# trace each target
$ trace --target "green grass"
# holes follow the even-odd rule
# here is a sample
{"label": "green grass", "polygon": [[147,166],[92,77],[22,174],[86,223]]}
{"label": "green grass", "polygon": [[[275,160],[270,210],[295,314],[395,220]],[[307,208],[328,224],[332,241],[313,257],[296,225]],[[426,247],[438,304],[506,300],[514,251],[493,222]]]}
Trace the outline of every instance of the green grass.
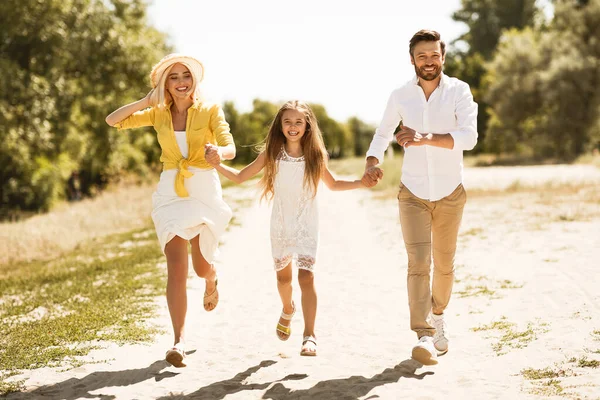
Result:
{"label": "green grass", "polygon": [[455,292],[460,298],[483,296],[496,299],[502,297],[500,289],[514,289],[523,288],[522,284],[517,284],[509,280],[503,280],[501,281],[483,276],[466,275],[463,279],[455,279],[455,282],[458,286]]}
{"label": "green grass", "polygon": [[498,331],[502,334],[497,338],[497,342],[492,344],[492,348],[496,353],[499,356],[507,353],[508,349],[516,349],[526,347],[529,343],[537,338],[537,333],[545,331],[545,324],[538,324],[536,325],[529,323],[526,329],[521,331],[514,329],[516,324],[506,320],[506,317],[502,317],[500,321],[496,321],[489,324],[470,329],[475,332],[486,331]]}
{"label": "green grass", "polygon": [[565,376],[565,370],[554,370],[550,368],[538,369],[528,368],[522,370],[521,373],[525,379],[532,380],[536,380],[554,378]]}
{"label": "green grass", "polygon": [[[48,262],[27,262],[0,266],[0,316],[3,322],[0,329],[0,395],[20,388],[19,382],[7,382],[6,379],[22,370],[51,366],[78,366],[78,358],[99,347],[99,341],[113,341],[120,344],[151,341],[158,331],[156,327],[148,326],[146,320],[154,314],[153,299],[164,292],[165,270],[157,265],[162,256],[153,234],[148,239],[144,229],[92,241],[67,255]],[[129,247],[119,246],[126,241]]]}
{"label": "green grass", "polygon": [[574,357],[569,360],[569,362],[574,363],[579,367],[582,368],[595,368],[593,369],[600,367],[600,361],[596,360],[591,360],[589,359],[585,356],[582,357],[578,359]]}
{"label": "green grass", "polygon": [[496,291],[489,288],[485,285],[467,285],[464,289],[456,292],[456,293],[460,298],[480,296],[488,296],[493,299]]}

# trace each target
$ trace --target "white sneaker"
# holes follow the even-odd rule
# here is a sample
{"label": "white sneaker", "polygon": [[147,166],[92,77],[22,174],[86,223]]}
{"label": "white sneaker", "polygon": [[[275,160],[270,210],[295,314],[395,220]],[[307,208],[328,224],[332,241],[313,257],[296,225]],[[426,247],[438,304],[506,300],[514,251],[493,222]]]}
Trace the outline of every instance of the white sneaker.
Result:
{"label": "white sneaker", "polygon": [[445,323],[443,314],[439,315],[432,314],[431,315],[431,321],[436,331],[433,337],[433,342],[436,349],[439,352],[438,355],[444,355],[448,350],[449,339],[448,338],[448,331],[446,323]]}
{"label": "white sneaker", "polygon": [[437,352],[434,345],[432,337],[428,336],[424,336],[420,338],[418,343],[413,347],[412,352],[412,359],[417,361],[424,365],[434,365],[438,363],[437,358]]}

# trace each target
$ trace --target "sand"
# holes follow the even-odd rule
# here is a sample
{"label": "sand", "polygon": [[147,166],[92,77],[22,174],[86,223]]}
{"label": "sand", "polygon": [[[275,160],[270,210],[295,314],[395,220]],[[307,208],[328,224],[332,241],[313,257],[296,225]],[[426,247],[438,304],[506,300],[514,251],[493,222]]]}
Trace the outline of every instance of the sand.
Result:
{"label": "sand", "polygon": [[[195,276],[188,281],[187,368],[175,369],[162,360],[171,343],[170,322],[164,296],[156,299],[160,312],[152,322],[166,330],[150,345],[107,345],[83,358],[87,363],[75,369],[47,368],[29,371],[13,379],[26,379],[27,393],[13,393],[7,398],[92,399],[548,399],[562,389],[561,398],[600,398],[600,368],[585,367],[581,360],[600,360],[600,205],[571,200],[518,192],[504,196],[478,196],[469,198],[463,220],[456,259],[456,285],[446,316],[450,334],[450,350],[436,366],[424,367],[409,358],[417,337],[409,328],[406,282],[407,261],[399,224],[396,200],[377,200],[370,190],[334,193],[324,189],[321,199],[321,236],[316,268],[316,285],[319,297],[317,321],[318,357],[300,357],[303,324],[301,311],[293,318],[291,339],[284,343],[276,338],[275,328],[281,308],[270,256],[269,231],[269,206],[253,201],[236,213],[236,222],[223,238],[222,256],[218,264],[220,301],[216,310],[207,314],[202,307],[203,281]],[[600,182],[600,170],[590,167],[551,166],[547,167],[474,168],[465,171],[466,188],[508,187],[515,182],[540,185],[546,182]],[[525,379],[523,369],[550,369],[558,374],[554,381]],[[254,197],[251,192],[228,188],[228,195]],[[509,323],[509,331],[485,328],[496,322]],[[300,305],[300,290],[294,281],[294,300]]]}

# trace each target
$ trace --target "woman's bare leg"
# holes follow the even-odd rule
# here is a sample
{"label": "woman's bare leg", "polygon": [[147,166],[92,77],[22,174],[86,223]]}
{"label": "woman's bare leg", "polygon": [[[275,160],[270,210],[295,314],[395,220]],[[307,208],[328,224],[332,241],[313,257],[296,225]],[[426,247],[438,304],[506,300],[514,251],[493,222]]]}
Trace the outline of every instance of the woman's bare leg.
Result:
{"label": "woman's bare leg", "polygon": [[[190,240],[193,268],[198,276],[205,279],[205,294],[212,294],[216,288],[215,280],[217,278],[215,269],[213,264],[208,263],[202,254],[199,245],[199,235]],[[210,310],[214,309],[216,305],[209,304],[208,309]]]}
{"label": "woman's bare leg", "polygon": [[184,342],[184,336],[185,320],[187,308],[187,295],[186,288],[188,269],[188,262],[187,241],[177,236],[176,236],[165,245],[165,253],[167,261],[168,277],[166,295],[174,333],[174,344]]}

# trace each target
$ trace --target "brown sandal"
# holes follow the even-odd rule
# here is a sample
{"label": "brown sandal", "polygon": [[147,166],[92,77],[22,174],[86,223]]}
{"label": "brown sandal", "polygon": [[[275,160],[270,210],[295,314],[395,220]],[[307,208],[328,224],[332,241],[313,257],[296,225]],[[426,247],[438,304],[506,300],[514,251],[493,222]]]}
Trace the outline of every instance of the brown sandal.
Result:
{"label": "brown sandal", "polygon": [[[219,299],[219,295],[217,286],[218,284],[218,279],[215,279],[215,287],[214,291],[210,294],[204,293],[203,305],[205,310],[207,311],[211,311],[215,309],[217,307]],[[212,303],[213,307],[211,309],[210,306]]]}

